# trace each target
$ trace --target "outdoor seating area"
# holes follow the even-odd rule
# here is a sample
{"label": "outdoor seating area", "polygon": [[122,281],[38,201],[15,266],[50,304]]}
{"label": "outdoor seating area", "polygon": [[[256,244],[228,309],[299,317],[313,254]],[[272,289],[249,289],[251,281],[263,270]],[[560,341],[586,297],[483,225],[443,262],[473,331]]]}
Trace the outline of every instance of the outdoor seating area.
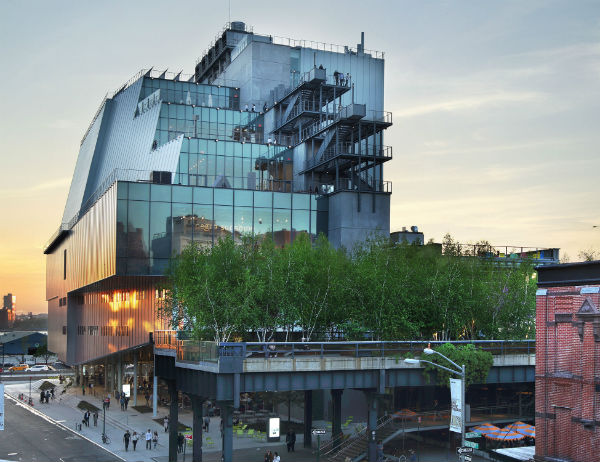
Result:
{"label": "outdoor seating area", "polygon": [[489,423],[485,423],[471,428],[471,432],[480,433],[485,439],[489,441],[488,447],[492,448],[521,446],[530,446],[535,438],[535,426],[519,421],[518,421],[501,428]]}

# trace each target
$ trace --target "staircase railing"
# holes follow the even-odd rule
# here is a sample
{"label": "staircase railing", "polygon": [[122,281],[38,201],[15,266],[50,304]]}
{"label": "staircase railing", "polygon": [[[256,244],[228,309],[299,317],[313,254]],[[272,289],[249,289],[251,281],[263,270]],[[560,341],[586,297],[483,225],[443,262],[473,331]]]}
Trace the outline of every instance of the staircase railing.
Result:
{"label": "staircase railing", "polygon": [[[359,432],[337,445],[333,444],[340,438],[333,439],[321,448],[321,456],[328,457],[331,461],[331,459],[344,451],[346,451],[356,446],[361,442],[366,442],[368,438],[367,432],[368,428],[366,426]],[[376,424],[375,431],[376,431],[387,425],[391,421],[393,421],[394,417],[389,415],[386,415],[379,418]]]}

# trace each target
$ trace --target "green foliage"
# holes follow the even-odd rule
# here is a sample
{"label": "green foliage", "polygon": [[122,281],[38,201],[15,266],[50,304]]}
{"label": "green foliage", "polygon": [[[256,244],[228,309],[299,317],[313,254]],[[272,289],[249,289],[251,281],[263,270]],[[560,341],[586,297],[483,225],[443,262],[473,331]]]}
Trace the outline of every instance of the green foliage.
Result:
{"label": "green foliage", "polygon": [[[466,375],[466,386],[476,383],[485,383],[488,374],[493,362],[493,357],[491,353],[477,348],[472,344],[467,344],[456,347],[455,345],[447,343],[435,348],[436,351],[450,359],[459,366],[465,365]],[[449,372],[427,363],[423,363],[424,367],[424,373],[428,378],[435,371],[437,384],[449,387],[449,378],[459,378]],[[453,369],[457,368],[439,355],[435,354],[429,355],[422,355],[421,359]]]}
{"label": "green foliage", "polygon": [[386,240],[370,240],[350,252],[334,249],[322,234],[313,243],[307,234],[299,234],[291,244],[279,249],[271,240],[258,241],[250,237],[243,238],[240,244],[229,238],[221,240],[211,248],[192,244],[174,259],[168,273],[167,295],[161,310],[174,327],[191,331],[196,338],[226,341],[233,337],[269,342],[277,330],[284,332],[287,339],[291,332],[300,332],[303,339],[336,338],[340,336],[349,340],[456,339],[516,339],[533,337],[535,318],[535,285],[533,264],[525,261],[518,266],[501,266],[487,257],[491,246],[483,240],[467,252],[448,235],[444,238],[443,253],[437,245],[395,245]]}

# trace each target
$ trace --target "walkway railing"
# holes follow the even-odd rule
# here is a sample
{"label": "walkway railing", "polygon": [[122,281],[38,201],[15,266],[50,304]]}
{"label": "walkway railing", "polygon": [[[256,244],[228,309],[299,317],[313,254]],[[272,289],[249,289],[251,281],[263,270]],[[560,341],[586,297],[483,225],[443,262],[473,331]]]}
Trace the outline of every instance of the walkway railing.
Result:
{"label": "walkway railing", "polygon": [[352,341],[308,342],[223,342],[219,344],[215,342],[194,340],[188,338],[188,332],[168,331],[155,331],[154,336],[156,348],[177,349],[177,357],[189,361],[194,359],[195,355],[215,361],[221,357],[262,358],[294,358],[317,357],[322,358],[339,356],[348,358],[377,357],[394,358],[401,362],[406,357],[412,357],[420,355],[429,344],[433,348],[449,342],[457,346],[471,344],[497,356],[535,353],[535,340],[511,340],[435,341]]}

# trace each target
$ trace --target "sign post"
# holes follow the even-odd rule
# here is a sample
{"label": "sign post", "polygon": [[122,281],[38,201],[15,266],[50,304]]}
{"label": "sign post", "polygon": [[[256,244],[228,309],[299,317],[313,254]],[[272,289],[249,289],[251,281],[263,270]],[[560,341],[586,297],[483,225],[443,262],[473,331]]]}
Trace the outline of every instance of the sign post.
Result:
{"label": "sign post", "polygon": [[317,456],[316,461],[319,462],[320,460],[320,439],[321,435],[325,434],[327,430],[323,429],[312,429],[312,434],[317,436]]}
{"label": "sign post", "polygon": [[0,383],[0,431],[4,431],[4,384]]}

